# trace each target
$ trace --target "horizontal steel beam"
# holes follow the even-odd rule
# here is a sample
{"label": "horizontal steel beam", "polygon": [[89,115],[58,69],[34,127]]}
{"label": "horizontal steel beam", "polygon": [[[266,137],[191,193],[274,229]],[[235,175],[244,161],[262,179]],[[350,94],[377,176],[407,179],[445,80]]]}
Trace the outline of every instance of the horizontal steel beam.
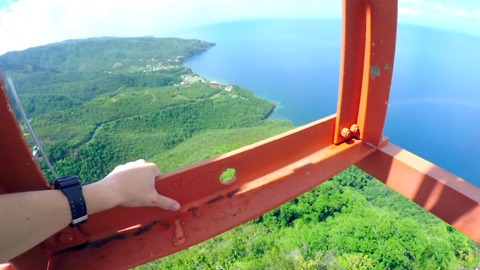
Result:
{"label": "horizontal steel beam", "polygon": [[390,143],[386,146],[382,147],[373,154],[364,159],[357,164],[361,169],[383,182],[388,186],[442,219],[478,243],[480,243],[480,189],[466,181],[427,161],[409,152]]}
{"label": "horizontal steel beam", "polygon": [[[118,208],[91,217],[88,223],[79,228],[88,241],[72,249],[59,252],[52,257],[51,264],[54,269],[77,269],[94,266],[99,269],[128,268],[165,256],[201,242],[241,224],[277,207],[311,189],[374,152],[374,147],[361,141],[352,140],[348,143],[337,145],[331,144],[333,134],[335,118],[329,117],[306,126],[205,162],[159,178],[157,182],[158,191],[179,200],[183,206],[180,213],[145,208],[137,209]],[[237,178],[229,184],[220,183],[219,177],[226,168],[235,168]],[[54,241],[60,241],[61,233]]]}

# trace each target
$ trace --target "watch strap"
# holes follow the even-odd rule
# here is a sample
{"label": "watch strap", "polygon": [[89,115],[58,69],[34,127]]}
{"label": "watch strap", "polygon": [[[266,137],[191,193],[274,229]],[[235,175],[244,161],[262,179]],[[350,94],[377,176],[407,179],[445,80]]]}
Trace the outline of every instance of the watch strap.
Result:
{"label": "watch strap", "polygon": [[54,184],[54,188],[62,191],[65,195],[67,197],[71,212],[72,220],[70,224],[71,227],[75,227],[86,222],[88,218],[86,203],[83,194],[82,190],[82,186],[78,177],[73,175],[68,175],[59,178],[55,180]]}

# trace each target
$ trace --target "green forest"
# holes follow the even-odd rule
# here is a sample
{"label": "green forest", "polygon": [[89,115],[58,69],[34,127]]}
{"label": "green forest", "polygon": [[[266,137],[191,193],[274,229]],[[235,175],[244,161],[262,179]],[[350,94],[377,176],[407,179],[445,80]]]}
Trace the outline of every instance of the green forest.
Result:
{"label": "green forest", "polygon": [[[48,157],[59,175],[78,174],[85,185],[100,180],[118,164],[141,158],[157,163],[164,174],[295,128],[290,121],[267,119],[274,108],[272,103],[257,97],[247,89],[210,82],[183,65],[184,61],[211,48],[215,44],[197,40],[143,37],[139,38],[97,38],[82,40],[72,40],[0,55],[0,71],[4,75],[12,77],[29,119],[44,147]],[[138,269],[474,269],[480,266],[480,246],[452,227],[357,168],[353,166],[323,184],[274,210],[221,235],[173,255],[138,267]],[[54,180],[44,161],[38,160],[47,178]],[[31,135],[21,122],[26,138],[33,145]]]}
{"label": "green forest", "polygon": [[274,210],[256,219],[201,244],[165,258],[137,268],[139,269],[475,269],[479,264],[479,254],[478,245],[445,223],[355,167],[351,167],[323,184]]}

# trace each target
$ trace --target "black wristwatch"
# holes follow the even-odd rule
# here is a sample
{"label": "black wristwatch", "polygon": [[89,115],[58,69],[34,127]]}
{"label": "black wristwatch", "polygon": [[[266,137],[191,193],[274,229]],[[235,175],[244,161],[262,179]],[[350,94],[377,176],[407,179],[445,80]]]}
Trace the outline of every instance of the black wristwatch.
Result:
{"label": "black wristwatch", "polygon": [[72,218],[72,222],[70,223],[70,227],[75,227],[86,222],[88,217],[87,211],[86,204],[82,191],[82,186],[78,177],[73,175],[68,175],[59,178],[54,181],[53,187],[62,191],[68,199],[71,211]]}

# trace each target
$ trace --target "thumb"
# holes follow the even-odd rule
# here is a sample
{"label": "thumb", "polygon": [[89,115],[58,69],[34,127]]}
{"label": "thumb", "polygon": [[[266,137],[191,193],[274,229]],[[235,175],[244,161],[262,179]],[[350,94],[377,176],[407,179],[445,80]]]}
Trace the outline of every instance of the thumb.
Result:
{"label": "thumb", "polygon": [[156,198],[155,198],[151,201],[152,205],[152,206],[161,208],[167,210],[173,211],[177,211],[180,210],[181,207],[179,202],[168,197],[163,196],[159,194],[156,194]]}

